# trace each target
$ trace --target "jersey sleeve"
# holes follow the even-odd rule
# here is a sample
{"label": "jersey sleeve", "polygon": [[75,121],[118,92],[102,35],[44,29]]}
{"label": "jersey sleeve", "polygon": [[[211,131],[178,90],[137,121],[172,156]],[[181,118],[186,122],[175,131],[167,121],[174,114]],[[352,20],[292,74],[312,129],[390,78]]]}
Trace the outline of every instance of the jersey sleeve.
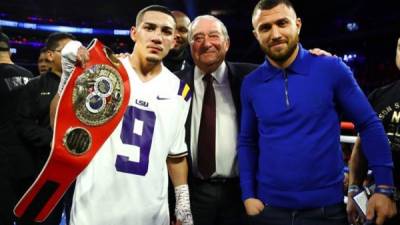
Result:
{"label": "jersey sleeve", "polygon": [[185,144],[185,123],[187,118],[191,100],[191,91],[189,87],[185,82],[181,81],[180,84],[178,92],[178,103],[180,107],[179,113],[177,113],[177,128],[176,137],[173,142],[172,146],[169,152],[168,157],[172,158],[176,158],[185,156],[188,154],[186,142]]}

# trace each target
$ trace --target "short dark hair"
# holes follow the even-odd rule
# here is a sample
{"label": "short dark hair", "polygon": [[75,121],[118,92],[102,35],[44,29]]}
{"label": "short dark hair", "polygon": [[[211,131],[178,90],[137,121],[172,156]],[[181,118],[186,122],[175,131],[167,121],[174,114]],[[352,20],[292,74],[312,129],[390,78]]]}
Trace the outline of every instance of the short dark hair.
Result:
{"label": "short dark hair", "polygon": [[149,11],[154,11],[163,13],[168,15],[172,17],[176,24],[176,20],[175,18],[171,12],[167,7],[159,5],[151,5],[149,6],[148,6],[139,11],[136,17],[136,26],[140,26],[139,25],[141,22],[145,13]]}
{"label": "short dark hair", "polygon": [[0,33],[0,51],[9,51],[10,47],[9,44],[9,38],[5,33],[1,32]]}
{"label": "short dark hair", "polygon": [[47,48],[46,47],[42,47],[40,50],[40,54],[47,52]]}
{"label": "short dark hair", "polygon": [[59,47],[59,42],[62,40],[67,39],[76,40],[76,37],[73,35],[68,33],[62,32],[54,32],[49,35],[45,42],[45,46],[46,50],[54,51],[55,50]]}
{"label": "short dark hair", "polygon": [[260,0],[256,5],[253,11],[252,18],[254,17],[258,9],[259,10],[268,10],[273,8],[277,6],[278,5],[283,4],[287,6],[287,7],[292,9],[295,11],[292,3],[288,0]]}

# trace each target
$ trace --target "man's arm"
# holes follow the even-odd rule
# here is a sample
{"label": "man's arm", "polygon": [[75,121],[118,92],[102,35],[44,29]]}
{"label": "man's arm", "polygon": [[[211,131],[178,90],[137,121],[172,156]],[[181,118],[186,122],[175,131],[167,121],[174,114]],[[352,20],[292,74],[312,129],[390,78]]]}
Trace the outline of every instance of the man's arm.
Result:
{"label": "man's arm", "polygon": [[258,147],[257,142],[258,138],[257,119],[254,111],[248,96],[251,89],[245,79],[241,88],[241,100],[242,104],[241,123],[241,127],[238,140],[238,156],[239,166],[240,182],[242,193],[242,199],[244,202],[245,208],[248,215],[258,215],[264,208],[264,203],[256,198],[256,176],[258,164]]}
{"label": "man's arm", "polygon": [[349,161],[349,184],[359,185],[359,186],[363,184],[363,182],[366,178],[368,168],[367,166],[367,162],[365,157],[362,153],[361,148],[361,142],[359,137],[358,137],[353,147],[351,157]]}
{"label": "man's arm", "polygon": [[359,133],[362,147],[362,151],[368,162],[368,167],[373,170],[375,181],[377,185],[393,185],[393,163],[389,143],[382,124],[377,115],[369,103],[368,100],[355,80],[350,68],[346,65],[338,58],[336,58],[337,61],[336,68],[330,68],[330,70],[335,71],[334,76],[329,76],[333,79],[335,79],[334,89],[336,102],[345,116],[353,121]]}
{"label": "man's arm", "polygon": [[319,48],[312,48],[314,49],[309,49],[309,52],[314,55],[319,56],[332,56],[332,53],[329,52]]}
{"label": "man's arm", "polygon": [[[346,117],[351,119],[356,125],[357,130],[359,131],[362,148],[362,152],[366,158],[368,163],[368,167],[373,171],[375,182],[378,187],[386,187],[393,186],[393,165],[389,143],[382,124],[355,80],[349,67],[344,64],[341,60],[338,59],[338,66],[335,70],[337,76],[331,76],[336,78],[335,89],[335,96]],[[392,217],[395,213],[396,209],[393,201],[386,196],[378,193],[372,196],[369,200],[367,210],[367,219],[371,220],[375,219],[376,224],[381,225],[385,219]]]}
{"label": "man's arm", "polygon": [[352,197],[359,192],[358,188],[362,186],[364,180],[365,180],[368,168],[367,166],[367,162],[364,156],[361,151],[361,145],[360,138],[357,138],[352,150],[352,153],[349,162],[349,185],[348,196],[347,211],[349,222],[353,224],[357,224],[358,212]]}
{"label": "man's arm", "polygon": [[177,225],[181,224],[188,225],[192,225],[193,221],[190,206],[189,190],[187,182],[188,166],[186,156],[182,157],[176,158],[170,158],[172,157],[167,158],[167,165],[170,178],[174,186],[175,192],[176,201],[175,212],[177,220]]}
{"label": "man's arm", "polygon": [[57,92],[56,94],[53,98],[50,105],[50,112],[49,110],[50,116],[50,125],[53,130],[54,128],[54,123],[56,111],[60,97],[60,96]]}
{"label": "man's arm", "polygon": [[66,44],[62,50],[62,60],[61,58],[62,66],[62,73],[58,90],[57,94],[53,98],[50,105],[50,124],[53,129],[54,127],[54,123],[56,111],[61,94],[63,89],[67,82],[70,75],[75,67],[76,62],[83,67],[85,67],[86,62],[89,61],[89,54],[88,50],[84,47],[82,45],[79,41],[71,41]]}
{"label": "man's arm", "polygon": [[[367,220],[372,220],[376,217],[376,224],[383,224],[386,219],[393,217],[396,213],[396,206],[395,202],[390,199],[382,194],[377,193],[372,195],[368,202],[367,211]],[[361,150],[361,143],[360,138],[357,138],[356,142],[354,145],[350,161],[349,184],[352,185],[362,186],[363,182],[366,178],[368,170],[367,161]],[[355,224],[357,216],[357,212],[355,204],[351,197],[357,194],[349,189],[348,196],[348,202],[347,207],[348,217],[350,222]],[[380,187],[387,188],[390,186],[384,185],[377,185]]]}
{"label": "man's arm", "polygon": [[187,183],[188,166],[186,156],[184,157],[174,158],[170,158],[170,157],[167,159],[167,163],[169,175],[174,186],[175,187],[182,185],[186,185]]}

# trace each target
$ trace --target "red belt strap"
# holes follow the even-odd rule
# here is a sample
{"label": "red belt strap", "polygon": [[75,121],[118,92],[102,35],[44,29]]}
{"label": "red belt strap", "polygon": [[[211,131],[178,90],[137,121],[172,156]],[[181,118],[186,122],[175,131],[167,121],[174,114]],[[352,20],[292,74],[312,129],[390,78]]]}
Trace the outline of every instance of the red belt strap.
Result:
{"label": "red belt strap", "polygon": [[121,120],[129,102],[130,88],[128,75],[123,66],[112,54],[111,50],[94,38],[89,48],[90,59],[85,68],[76,67],[72,73],[61,95],[56,115],[52,149],[45,166],[36,180],[20,200],[14,210],[15,215],[39,222],[44,221],[62,197],[70,185],[91,160]]}

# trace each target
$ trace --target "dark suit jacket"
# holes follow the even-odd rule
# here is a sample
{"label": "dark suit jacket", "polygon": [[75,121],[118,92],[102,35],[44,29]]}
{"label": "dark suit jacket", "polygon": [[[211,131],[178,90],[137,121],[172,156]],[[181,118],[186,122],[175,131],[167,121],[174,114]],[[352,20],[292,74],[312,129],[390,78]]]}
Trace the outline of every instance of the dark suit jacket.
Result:
{"label": "dark suit jacket", "polygon": [[[240,101],[240,90],[241,86],[244,76],[248,74],[259,66],[255,64],[245,63],[239,63],[229,62],[225,61],[227,66],[228,72],[228,77],[231,89],[232,95],[236,110],[237,114],[237,121],[239,125],[240,123],[241,106]],[[193,94],[195,89],[194,84],[194,67],[190,67],[184,70],[175,72],[175,73],[180,79],[185,81],[189,85]],[[189,161],[189,168],[191,168],[191,156],[190,141],[191,135],[190,130],[191,124],[191,120],[192,104],[191,104],[185,126],[186,130],[186,135],[185,140],[188,147],[189,152],[188,156],[190,160]]]}

